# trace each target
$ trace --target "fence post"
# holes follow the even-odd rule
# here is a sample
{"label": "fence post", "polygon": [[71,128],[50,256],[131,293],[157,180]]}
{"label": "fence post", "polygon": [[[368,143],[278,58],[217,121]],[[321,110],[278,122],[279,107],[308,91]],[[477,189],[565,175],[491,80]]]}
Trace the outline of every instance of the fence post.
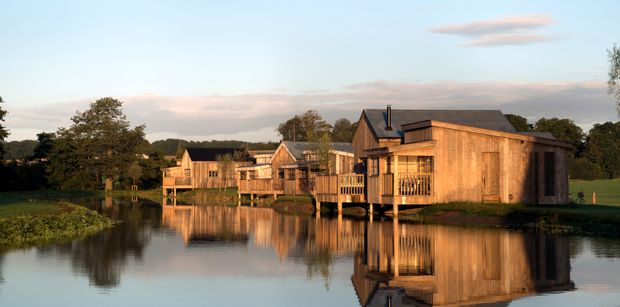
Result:
{"label": "fence post", "polygon": [[592,194],[592,204],[596,204],[596,194],[594,191]]}

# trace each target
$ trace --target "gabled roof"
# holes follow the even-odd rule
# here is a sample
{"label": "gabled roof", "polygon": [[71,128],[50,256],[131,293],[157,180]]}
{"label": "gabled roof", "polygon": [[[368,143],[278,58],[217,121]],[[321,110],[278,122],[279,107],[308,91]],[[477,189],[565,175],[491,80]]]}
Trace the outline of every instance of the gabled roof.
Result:
{"label": "gabled roof", "polygon": [[[282,144],[291,154],[297,160],[303,160],[304,158],[303,152],[311,150],[317,150],[317,144],[310,142],[301,142],[283,141]],[[332,150],[340,151],[349,153],[353,153],[353,148],[351,143],[337,142],[329,142],[330,146]]]}
{"label": "gabled roof", "polygon": [[428,120],[433,120],[451,123],[507,132],[516,132],[511,123],[507,120],[502,112],[498,110],[420,110],[398,109],[392,109],[392,130],[386,130],[386,109],[363,109],[365,115],[370,128],[376,138],[399,138],[403,136],[401,125]]}
{"label": "gabled roof", "polygon": [[229,154],[233,154],[238,151],[243,151],[243,149],[237,148],[185,148],[191,160],[195,162],[198,161],[216,161],[218,156]]}

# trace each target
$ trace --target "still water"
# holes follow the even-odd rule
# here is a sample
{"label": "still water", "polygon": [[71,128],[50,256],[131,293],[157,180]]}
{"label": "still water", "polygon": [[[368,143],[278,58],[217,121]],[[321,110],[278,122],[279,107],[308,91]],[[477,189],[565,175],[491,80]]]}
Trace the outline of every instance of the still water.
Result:
{"label": "still water", "polygon": [[146,200],[109,199],[80,200],[92,208],[122,222],[113,228],[74,242],[6,252],[0,256],[0,306],[354,306],[395,306],[484,304],[520,306],[620,306],[620,240],[601,238],[557,236],[514,232],[496,229],[480,229],[444,226],[407,224],[391,220],[373,222],[343,218],[303,217],[279,214],[269,209],[245,207],[199,206],[163,206]]}

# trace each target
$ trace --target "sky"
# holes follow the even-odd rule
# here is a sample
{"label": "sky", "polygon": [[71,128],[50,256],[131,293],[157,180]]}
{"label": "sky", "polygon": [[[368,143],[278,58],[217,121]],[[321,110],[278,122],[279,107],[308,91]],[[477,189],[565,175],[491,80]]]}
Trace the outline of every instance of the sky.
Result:
{"label": "sky", "polygon": [[276,124],[308,109],[315,109],[330,122],[342,117],[357,121],[363,108],[384,108],[387,103],[395,108],[448,109],[499,109],[506,113],[517,113],[533,121],[541,117],[570,117],[587,130],[595,123],[619,120],[614,101],[607,93],[607,50],[620,41],[619,1],[610,1],[221,1],[0,1],[0,95],[5,101],[2,107],[8,111],[5,124],[10,130],[9,140],[34,139],[39,132],[70,126],[70,117],[99,98],[111,96],[124,102],[124,110],[133,125],[146,124],[147,137],[150,141],[171,137],[195,140],[236,139],[251,141],[277,141]]}

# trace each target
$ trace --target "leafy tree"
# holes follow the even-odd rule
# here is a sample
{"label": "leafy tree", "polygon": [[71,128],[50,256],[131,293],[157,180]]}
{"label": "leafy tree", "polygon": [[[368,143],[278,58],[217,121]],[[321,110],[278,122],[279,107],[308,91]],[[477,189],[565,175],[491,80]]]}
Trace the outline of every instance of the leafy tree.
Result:
{"label": "leafy tree", "polygon": [[608,83],[608,93],[613,96],[616,100],[617,112],[620,117],[620,48],[615,45],[609,51],[608,49],[609,70],[608,74],[609,78]]}
{"label": "leafy tree", "polygon": [[130,167],[127,170],[127,176],[131,178],[132,180],[133,185],[135,186],[138,181],[142,176],[142,168],[137,160],[136,162],[132,163]]}
{"label": "leafy tree", "polygon": [[352,142],[353,136],[357,127],[357,123],[351,123],[348,119],[342,118],[337,120],[334,124],[331,134],[331,138],[333,142]]}
{"label": "leafy tree", "polygon": [[615,178],[620,176],[620,121],[615,123],[609,122],[601,124],[595,124],[589,132],[587,140],[587,145],[585,151],[586,155],[591,161],[602,169],[607,178]]}
{"label": "leafy tree", "polygon": [[279,125],[277,129],[278,133],[282,136],[282,140],[287,141],[310,141],[319,137],[324,133],[329,133],[331,129],[331,125],[326,122],[315,110],[309,110],[301,115],[295,115],[294,117]]}
{"label": "leafy tree", "polygon": [[571,143],[575,151],[575,157],[583,150],[584,142],[584,134],[582,129],[575,124],[573,120],[565,118],[561,119],[555,118],[548,119],[542,118],[535,123],[533,131],[540,132],[549,132],[557,139]]}
{"label": "leafy tree", "polygon": [[36,140],[22,140],[20,141],[12,141],[4,143],[4,158],[8,160],[24,160],[29,158],[33,153],[34,148],[38,145]]}
{"label": "leafy tree", "polygon": [[533,128],[531,124],[529,124],[526,118],[518,115],[512,114],[506,114],[505,117],[507,118],[517,131],[522,132],[527,132],[532,131]]}
{"label": "leafy tree", "polygon": [[220,178],[222,178],[223,184],[223,190],[226,191],[231,177],[234,177],[235,163],[233,155],[229,154],[225,154],[216,156],[216,161],[218,162],[219,172]]}
{"label": "leafy tree", "polygon": [[122,172],[138,159],[138,155],[145,151],[148,144],[144,138],[144,124],[130,129],[130,124],[122,110],[122,101],[107,97],[98,100],[90,104],[90,108],[83,112],[79,112],[71,119],[73,123],[70,128],[60,128],[57,132],[57,138],[50,156],[50,171],[52,180],[62,188],[95,189],[101,187],[102,179],[105,179],[105,190],[112,189],[114,180],[120,178]]}
{"label": "leafy tree", "polygon": [[[7,113],[7,111],[3,110],[1,104],[0,106],[0,159],[2,159],[4,152],[3,145],[5,141],[5,138],[8,137],[9,133],[8,129],[2,125],[2,122],[5,122],[4,117]],[[4,102],[1,96],[0,99],[0,104]]]}
{"label": "leafy tree", "polygon": [[326,174],[331,174],[333,170],[331,163],[330,151],[332,150],[330,137],[328,133],[324,133],[315,141],[316,145],[316,154],[318,166],[321,173]]}

